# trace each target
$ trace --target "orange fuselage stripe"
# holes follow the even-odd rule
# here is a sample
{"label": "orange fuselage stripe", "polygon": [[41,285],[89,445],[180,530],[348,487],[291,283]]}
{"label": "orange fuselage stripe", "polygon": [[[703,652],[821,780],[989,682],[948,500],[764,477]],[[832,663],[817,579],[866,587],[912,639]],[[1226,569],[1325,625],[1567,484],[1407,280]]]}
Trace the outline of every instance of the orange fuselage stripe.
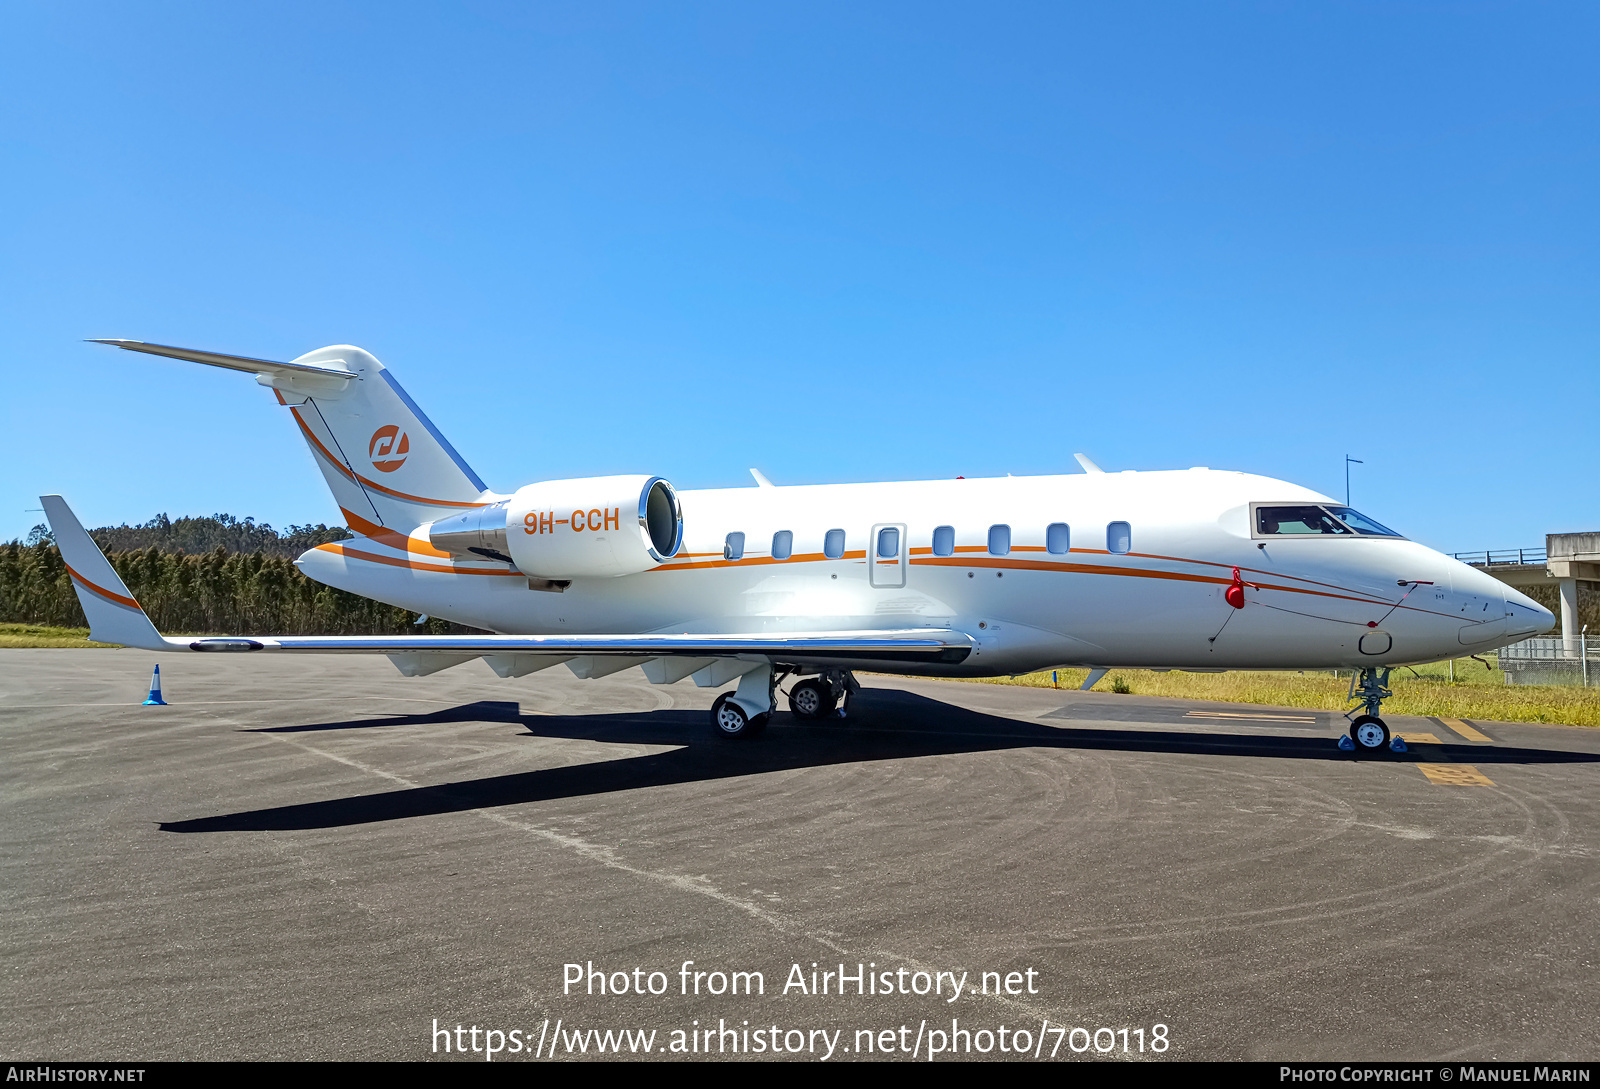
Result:
{"label": "orange fuselage stripe", "polygon": [[330,543],[317,546],[313,551],[324,551],[350,559],[355,559],[412,570],[464,575],[524,577],[521,573],[514,570],[481,569],[419,562],[400,557],[390,557],[356,550],[342,543]]}
{"label": "orange fuselage stripe", "polygon": [[[823,561],[830,558],[821,553],[803,554],[795,554],[786,559],[779,559],[769,556],[747,556],[737,560],[721,559],[722,553],[693,554],[693,555],[716,556],[720,558],[707,562],[672,562],[679,557],[675,557],[652,571],[697,569],[702,570],[740,566],[761,566],[765,565]],[[840,559],[857,560],[866,558],[864,549],[851,552],[845,552]]]}
{"label": "orange fuselage stripe", "polygon": [[[1141,578],[1229,586],[1231,578],[1138,568],[984,557],[952,557],[913,558],[910,563],[917,566],[957,567],[1041,571]],[[415,570],[456,574],[521,576],[518,572],[468,568],[413,562],[405,559],[355,551],[340,543],[319,545],[317,550],[330,551],[347,557]],[[644,573],[763,566],[778,564],[818,562],[828,560],[821,554],[799,554],[786,559],[756,556],[734,560],[682,563],[669,562]],[[1450,614],[1358,596],[1276,584],[1258,583],[1259,589],[1350,601],[1359,604],[1445,616]],[[864,549],[845,553],[842,560],[865,561]],[[1182,561],[1206,563],[1211,561]]]}
{"label": "orange fuselage stripe", "polygon": [[349,528],[365,537],[399,550],[430,557],[448,559],[452,554],[434,548],[431,544],[387,528],[362,518],[350,510],[340,507]]}
{"label": "orange fuselage stripe", "polygon": [[[940,557],[918,554],[929,553],[932,549],[914,548],[909,563],[918,566],[960,567],[1063,572],[1176,581],[1229,586],[1232,578],[1137,568],[1049,561],[1018,560],[988,556]],[[1261,589],[1343,600],[1386,609],[1402,608],[1408,611],[1434,614],[1433,610],[1399,604],[1334,585],[1288,576],[1342,593],[1262,582],[1252,584]],[[820,554],[797,554],[784,561],[766,556],[751,556],[735,560],[721,559],[709,562],[667,563],[653,571],[725,568],[820,561],[827,558]],[[1150,558],[1233,568],[1232,564],[1139,554],[1129,554]],[[865,560],[865,549],[844,553],[843,560]],[[1073,552],[1110,556],[1114,554],[1102,550],[1072,549]],[[1043,548],[1025,546],[1014,550],[1044,552]],[[985,546],[974,546],[972,551],[987,552]]]}

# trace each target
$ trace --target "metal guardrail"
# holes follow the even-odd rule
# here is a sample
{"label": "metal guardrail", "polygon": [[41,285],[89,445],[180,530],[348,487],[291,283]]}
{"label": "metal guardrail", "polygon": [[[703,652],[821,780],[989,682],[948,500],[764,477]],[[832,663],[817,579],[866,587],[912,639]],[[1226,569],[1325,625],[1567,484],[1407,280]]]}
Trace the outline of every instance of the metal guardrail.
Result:
{"label": "metal guardrail", "polygon": [[1481,566],[1512,565],[1545,565],[1548,561],[1547,549],[1537,548],[1460,552],[1452,554],[1453,558],[1470,565]]}
{"label": "metal guardrail", "polygon": [[1579,683],[1586,688],[1600,679],[1600,640],[1589,641],[1586,632],[1580,634],[1575,646],[1560,638],[1529,638],[1499,649],[1497,655],[1499,667],[1504,670],[1508,685],[1515,675],[1524,678],[1523,683],[1551,683]]}
{"label": "metal guardrail", "polygon": [[1562,638],[1532,638],[1500,648],[1496,653],[1501,661],[1562,661],[1577,662],[1586,659],[1592,662],[1600,662],[1600,639],[1589,641],[1585,635],[1580,637],[1576,644],[1569,648]]}

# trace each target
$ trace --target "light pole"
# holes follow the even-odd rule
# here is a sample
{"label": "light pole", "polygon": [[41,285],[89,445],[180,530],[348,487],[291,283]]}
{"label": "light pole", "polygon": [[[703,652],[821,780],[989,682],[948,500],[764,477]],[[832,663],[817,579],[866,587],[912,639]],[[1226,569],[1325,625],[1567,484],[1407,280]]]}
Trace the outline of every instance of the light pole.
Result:
{"label": "light pole", "polygon": [[1350,506],[1350,485],[1349,466],[1352,462],[1358,464],[1365,464],[1359,459],[1354,459],[1346,454],[1345,461],[1346,491],[1346,507]]}

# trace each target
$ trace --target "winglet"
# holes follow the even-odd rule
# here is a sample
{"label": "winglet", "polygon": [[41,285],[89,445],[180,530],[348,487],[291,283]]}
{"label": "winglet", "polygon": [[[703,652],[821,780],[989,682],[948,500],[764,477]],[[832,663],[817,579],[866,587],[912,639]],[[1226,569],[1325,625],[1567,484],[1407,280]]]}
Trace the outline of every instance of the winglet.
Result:
{"label": "winglet", "polygon": [[749,472],[754,479],[758,487],[765,488],[775,487],[768,478],[758,470],[750,467]]}
{"label": "winglet", "polygon": [[89,621],[91,640],[149,649],[167,649],[170,645],[162,637],[60,495],[41,496],[43,507],[82,608]]}
{"label": "winglet", "polygon": [[1087,474],[1104,474],[1103,470],[1085,455],[1081,453],[1075,453],[1074,457]]}

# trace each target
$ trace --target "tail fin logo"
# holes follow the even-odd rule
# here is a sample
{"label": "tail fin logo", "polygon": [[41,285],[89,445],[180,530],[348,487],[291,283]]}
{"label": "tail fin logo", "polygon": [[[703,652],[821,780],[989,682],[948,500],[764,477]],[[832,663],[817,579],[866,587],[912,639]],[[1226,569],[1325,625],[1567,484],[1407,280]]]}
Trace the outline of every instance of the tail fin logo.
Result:
{"label": "tail fin logo", "polygon": [[409,451],[409,443],[407,434],[399,430],[398,425],[385,425],[374,432],[369,443],[369,455],[375,468],[382,472],[392,472],[403,466]]}

